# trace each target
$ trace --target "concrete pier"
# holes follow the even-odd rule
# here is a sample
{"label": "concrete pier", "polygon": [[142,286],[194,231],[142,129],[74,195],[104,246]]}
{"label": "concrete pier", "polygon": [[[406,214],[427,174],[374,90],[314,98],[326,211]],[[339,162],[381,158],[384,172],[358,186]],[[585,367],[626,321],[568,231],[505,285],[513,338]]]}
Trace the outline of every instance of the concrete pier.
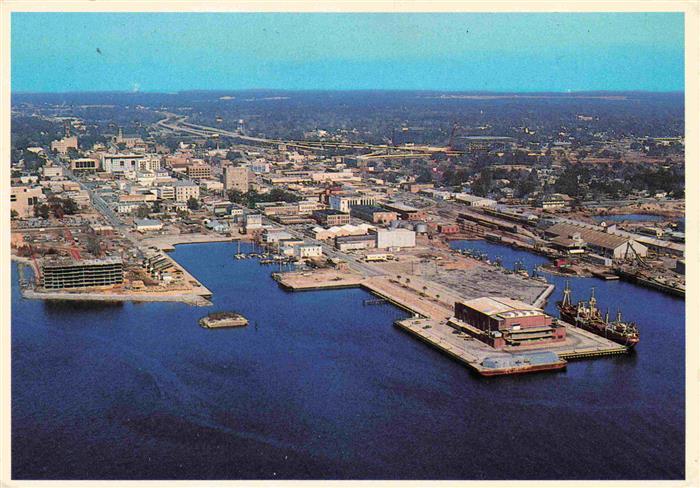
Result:
{"label": "concrete pier", "polygon": [[[590,358],[627,353],[627,348],[604,338],[565,323],[567,340],[555,343],[495,349],[466,333],[454,317],[453,303],[449,304],[395,279],[385,276],[377,276],[365,278],[353,273],[338,275],[336,270],[324,270],[319,272],[295,273],[283,273],[275,276],[281,286],[294,291],[338,288],[341,283],[346,287],[352,286],[361,287],[388,302],[411,313],[412,317],[396,321],[396,326],[465,365],[481,376],[490,376],[564,369],[568,359]],[[543,290],[534,300],[540,307],[553,290],[552,284]],[[493,362],[502,366],[489,367]]]}

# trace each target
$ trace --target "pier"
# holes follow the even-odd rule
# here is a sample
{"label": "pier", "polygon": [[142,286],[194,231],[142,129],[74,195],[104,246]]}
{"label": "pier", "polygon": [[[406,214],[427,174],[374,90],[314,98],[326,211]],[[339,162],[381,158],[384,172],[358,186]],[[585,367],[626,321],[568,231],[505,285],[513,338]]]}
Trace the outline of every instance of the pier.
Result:
{"label": "pier", "polygon": [[[275,278],[282,287],[292,291],[315,290],[354,287],[361,287],[378,298],[364,300],[362,304],[390,303],[410,313],[411,317],[396,321],[394,325],[463,364],[481,376],[492,376],[564,369],[568,360],[592,358],[626,353],[628,348],[566,323],[566,339],[560,343],[529,345],[496,349],[475,338],[479,333],[476,329],[455,319],[453,305],[437,299],[386,276],[363,278],[355,273],[332,270],[321,270],[314,272],[275,273]],[[540,307],[555,288],[550,284],[534,300],[535,306]],[[471,335],[466,329],[475,329]]]}

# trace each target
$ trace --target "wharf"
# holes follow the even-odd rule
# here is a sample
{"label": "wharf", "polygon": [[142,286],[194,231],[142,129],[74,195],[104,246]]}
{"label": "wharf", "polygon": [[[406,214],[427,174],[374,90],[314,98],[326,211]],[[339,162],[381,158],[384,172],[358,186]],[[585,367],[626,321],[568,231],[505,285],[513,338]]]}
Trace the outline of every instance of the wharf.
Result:
{"label": "wharf", "polygon": [[191,234],[174,234],[142,238],[140,242],[141,248],[155,247],[166,252],[174,251],[176,245],[183,244],[208,243],[215,242],[222,242],[245,241],[252,240],[246,235],[235,236],[233,237],[216,234],[193,233]]}
{"label": "wharf", "polygon": [[208,306],[212,304],[205,296],[193,293],[175,291],[169,292],[128,292],[124,293],[103,291],[86,291],[74,289],[70,290],[44,291],[39,291],[27,289],[22,291],[22,297],[30,299],[38,299],[56,301],[88,301],[111,302],[180,302],[198,306]]}
{"label": "wharf", "polygon": [[335,270],[317,270],[312,272],[301,272],[273,273],[271,277],[281,285],[285,289],[291,291],[301,291],[326,290],[359,287],[363,280],[361,275],[350,272],[343,272]]}
{"label": "wharf", "polygon": [[[534,346],[521,346],[514,348],[494,349],[464,332],[459,331],[448,323],[427,318],[412,318],[395,321],[395,325],[462,363],[482,376],[492,376],[564,369],[568,360],[577,359],[586,359],[628,353],[628,348],[565,323],[567,338],[563,343]],[[493,368],[485,366],[485,360],[510,363],[519,358],[535,357],[547,353],[553,353],[552,359],[546,362],[529,364],[525,363],[513,367]]]}
{"label": "wharf", "polygon": [[[409,312],[412,316],[393,323],[398,327],[460,362],[481,376],[490,376],[564,369],[569,359],[590,358],[628,352],[625,347],[591,333],[565,323],[567,337],[565,341],[545,345],[521,346],[515,348],[495,349],[464,332],[453,316],[452,303],[446,301],[456,299],[450,294],[439,300],[433,295],[420,293],[422,281],[408,285],[388,276],[377,276],[365,278],[355,273],[332,270],[321,270],[313,272],[296,272],[275,274],[275,278],[284,288],[295,291],[329,289],[354,286],[364,288],[382,300]],[[534,300],[539,307],[552,292],[554,285],[544,286]],[[488,367],[496,363],[500,367]]]}

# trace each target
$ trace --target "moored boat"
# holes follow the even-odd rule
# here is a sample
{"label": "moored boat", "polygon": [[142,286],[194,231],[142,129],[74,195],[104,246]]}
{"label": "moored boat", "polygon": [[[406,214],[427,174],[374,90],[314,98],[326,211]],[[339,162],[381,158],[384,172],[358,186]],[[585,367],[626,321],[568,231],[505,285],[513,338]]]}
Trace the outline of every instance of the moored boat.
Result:
{"label": "moored boat", "polygon": [[622,321],[621,312],[617,311],[616,320],[610,321],[608,312],[604,317],[597,307],[594,288],[592,290],[591,297],[588,302],[579,301],[575,306],[571,299],[571,290],[567,282],[562,301],[556,303],[562,320],[575,326],[630,348],[635,347],[639,341],[639,332],[635,323]]}

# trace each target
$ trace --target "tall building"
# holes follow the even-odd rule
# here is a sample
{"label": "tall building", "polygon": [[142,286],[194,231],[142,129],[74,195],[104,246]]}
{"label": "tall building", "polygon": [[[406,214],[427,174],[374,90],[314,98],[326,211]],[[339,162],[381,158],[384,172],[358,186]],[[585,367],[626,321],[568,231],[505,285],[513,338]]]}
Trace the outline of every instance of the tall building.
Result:
{"label": "tall building", "polygon": [[250,179],[250,170],[246,167],[229,165],[224,167],[224,186],[226,190],[235,190],[245,194],[249,191]]}
{"label": "tall building", "polygon": [[51,151],[56,151],[60,154],[64,155],[68,153],[68,150],[72,148],[78,150],[78,140],[77,136],[68,136],[59,140],[51,141]]}
{"label": "tall building", "polygon": [[175,200],[181,202],[186,202],[192,197],[196,199],[200,198],[199,197],[199,186],[191,181],[178,181],[173,184],[175,191]]}
{"label": "tall building", "polygon": [[192,179],[196,180],[207,179],[211,178],[212,174],[211,166],[207,164],[198,163],[200,164],[194,164],[187,166],[186,171],[187,176]]}
{"label": "tall building", "polygon": [[41,267],[41,287],[48,289],[79,288],[86,287],[107,286],[122,283],[124,275],[122,261],[118,258],[73,261],[63,259],[44,262]]}

